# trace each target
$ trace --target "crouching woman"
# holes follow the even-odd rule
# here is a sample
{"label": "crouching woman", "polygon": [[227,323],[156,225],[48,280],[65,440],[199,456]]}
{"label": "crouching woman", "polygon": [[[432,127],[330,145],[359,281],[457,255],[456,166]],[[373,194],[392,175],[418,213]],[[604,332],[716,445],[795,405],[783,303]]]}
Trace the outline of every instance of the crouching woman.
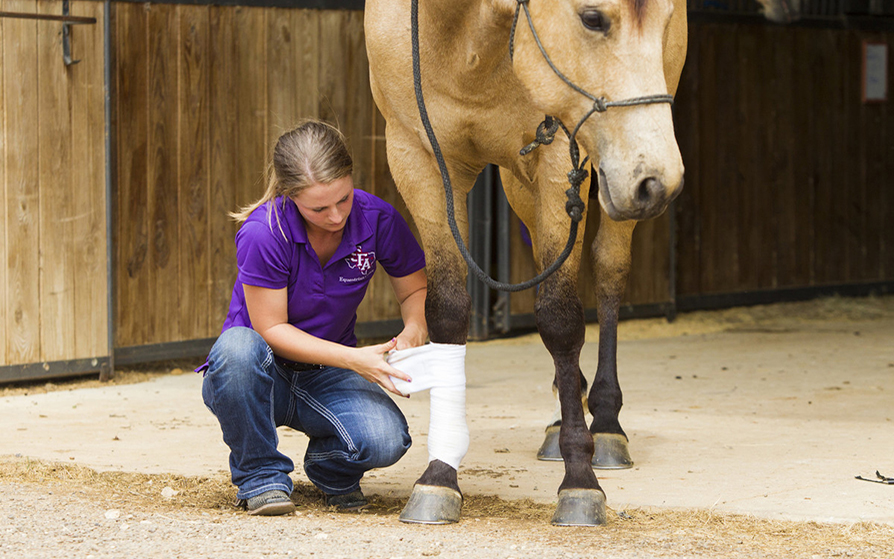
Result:
{"label": "crouching woman", "polygon": [[[204,402],[220,422],[224,441],[230,449],[229,464],[233,482],[250,515],[281,515],[296,510],[291,500],[293,461],[278,450],[277,426],[288,426],[310,437],[303,464],[306,475],[325,495],[327,504],[346,511],[368,505],[359,484],[366,471],[394,464],[412,444],[405,418],[384,389],[399,395],[390,378],[409,380],[409,376],[386,363],[388,351],[420,346],[427,337],[424,309],[426,289],[423,252],[404,219],[391,205],[370,194],[353,188],[351,156],[341,132],[324,122],[309,120],[279,138],[275,148],[269,185],[263,198],[231,216],[242,224],[236,236],[238,273],[223,330],[208,356],[202,390]],[[400,306],[404,329],[388,343],[358,347],[355,334],[356,312],[379,265],[387,273]]]}

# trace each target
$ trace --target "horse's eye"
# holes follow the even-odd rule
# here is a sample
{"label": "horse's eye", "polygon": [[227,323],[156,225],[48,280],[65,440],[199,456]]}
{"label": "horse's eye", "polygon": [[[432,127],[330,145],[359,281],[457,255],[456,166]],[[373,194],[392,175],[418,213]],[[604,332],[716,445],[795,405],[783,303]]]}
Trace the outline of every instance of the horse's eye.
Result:
{"label": "horse's eye", "polygon": [[592,9],[588,9],[580,14],[581,21],[587,28],[594,31],[598,31],[603,33],[607,33],[610,27],[610,21],[603,13],[598,10]]}

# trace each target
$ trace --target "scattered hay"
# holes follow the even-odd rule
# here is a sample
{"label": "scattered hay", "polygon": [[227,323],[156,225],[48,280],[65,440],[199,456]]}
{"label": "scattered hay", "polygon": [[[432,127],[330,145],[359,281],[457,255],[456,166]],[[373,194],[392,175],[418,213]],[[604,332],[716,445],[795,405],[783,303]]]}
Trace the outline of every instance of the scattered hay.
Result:
{"label": "scattered hay", "polygon": [[[686,510],[645,509],[609,510],[607,525],[600,528],[553,528],[548,524],[554,507],[529,500],[508,501],[492,495],[466,495],[462,517],[467,520],[490,520],[504,523],[506,529],[520,537],[528,536],[561,547],[575,541],[585,548],[643,553],[652,556],[685,556],[737,558],[758,557],[850,557],[887,559],[894,556],[894,526],[874,523],[832,524],[759,519],[746,515]],[[154,511],[195,510],[204,514],[230,514],[234,512],[235,490],[226,475],[199,477],[158,474],[152,475],[123,472],[100,472],[78,465],[47,462],[6,456],[0,458],[0,482],[46,485],[55,492],[72,494],[87,499],[104,499],[109,507],[121,508],[128,507]],[[296,483],[292,497],[301,512],[329,512],[318,489],[307,483]],[[362,516],[396,517],[404,503],[403,499],[370,494],[371,507]],[[352,515],[345,515],[344,522],[352,523]]]}

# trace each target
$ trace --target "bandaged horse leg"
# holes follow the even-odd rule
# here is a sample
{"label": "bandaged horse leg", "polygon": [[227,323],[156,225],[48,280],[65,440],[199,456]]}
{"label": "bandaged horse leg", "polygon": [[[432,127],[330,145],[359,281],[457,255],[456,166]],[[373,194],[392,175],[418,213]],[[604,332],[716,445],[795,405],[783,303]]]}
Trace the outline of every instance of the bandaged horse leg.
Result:
{"label": "bandaged horse leg", "polygon": [[[457,521],[461,510],[462,496],[456,483],[456,472],[469,447],[469,432],[466,420],[465,405],[465,376],[464,365],[466,349],[465,345],[431,343],[420,347],[392,352],[388,358],[389,364],[406,373],[414,380],[410,383],[397,379],[392,379],[397,389],[406,395],[430,389],[430,418],[428,435],[429,467],[414,487],[412,494],[400,517],[401,521],[412,523],[443,524]],[[433,484],[426,482],[426,476],[437,481]],[[453,482],[452,486],[443,484],[445,480]]]}
{"label": "bandaged horse leg", "polygon": [[[426,270],[428,278],[428,288],[425,304],[425,315],[431,343],[459,346],[466,344],[470,324],[471,298],[466,289],[467,268],[445,219],[447,204],[438,167],[430,152],[420,144],[417,129],[403,125],[399,120],[389,119],[385,130],[389,165],[396,184],[417,226],[426,254]],[[435,456],[416,483],[407,505],[401,513],[400,520],[405,522],[437,524],[457,522],[460,518],[462,499],[458,484],[456,467]],[[468,244],[468,222],[466,196],[474,184],[478,171],[471,166],[450,167],[449,171],[453,184],[453,202],[458,230]],[[387,107],[384,114],[388,117]]]}
{"label": "bandaged horse leg", "polygon": [[[392,353],[389,361],[394,367],[406,371],[413,380],[412,384],[396,380],[395,385],[399,391],[418,391],[430,389],[430,413],[428,437],[429,459],[428,467],[413,487],[413,491],[399,517],[402,522],[421,524],[447,524],[458,521],[462,510],[462,497],[456,475],[457,469],[469,446],[469,432],[466,424],[465,401],[465,344],[433,342],[425,346]],[[432,296],[431,285],[426,302],[426,318],[432,340],[445,339],[444,333],[434,326],[431,317],[445,302],[436,295]],[[452,301],[462,301],[468,296],[464,288]],[[468,332],[468,321],[465,320],[463,333]],[[429,283],[433,282],[430,262]],[[448,322],[441,320],[441,326]]]}
{"label": "bandaged horse leg", "polygon": [[469,447],[469,432],[466,420],[465,403],[465,374],[464,365],[466,345],[459,345],[431,343],[423,346],[400,351],[393,351],[388,357],[388,363],[409,375],[414,380],[410,383],[393,377],[394,386],[404,395],[430,390],[430,418],[428,440],[429,462],[439,460],[457,470]]}

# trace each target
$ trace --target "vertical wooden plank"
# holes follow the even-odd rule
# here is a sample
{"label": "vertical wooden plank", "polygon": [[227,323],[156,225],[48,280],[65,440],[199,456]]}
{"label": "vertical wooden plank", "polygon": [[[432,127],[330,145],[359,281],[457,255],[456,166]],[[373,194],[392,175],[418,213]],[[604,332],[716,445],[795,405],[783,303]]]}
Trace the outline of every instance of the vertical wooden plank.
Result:
{"label": "vertical wooden plank", "polygon": [[676,219],[675,246],[677,261],[675,272],[677,295],[697,294],[699,290],[699,264],[701,219],[700,215],[703,210],[700,205],[699,190],[704,187],[699,171],[701,155],[699,147],[701,120],[701,81],[704,77],[701,71],[701,39],[703,25],[690,25],[688,54],[674,104],[675,131],[685,167],[685,185],[683,191],[675,203]]}
{"label": "vertical wooden plank", "polygon": [[117,50],[116,78],[117,100],[117,204],[115,221],[117,245],[116,272],[116,347],[144,344],[150,337],[149,315],[156,307],[154,293],[150,289],[148,168],[149,164],[148,137],[149,132],[148,107],[148,28],[147,5],[125,2],[114,4],[115,16],[114,42]]}
{"label": "vertical wooden plank", "polygon": [[[37,92],[38,88],[38,22],[24,19],[8,19],[4,22],[3,47],[3,61],[6,134],[6,225],[7,309],[6,348],[8,364],[23,364],[37,362],[40,357],[39,293],[38,286],[39,265],[36,248],[39,243],[38,191],[39,187],[38,156],[39,145],[38,130],[39,117]],[[33,0],[6,0],[3,7],[10,12],[37,13],[37,2]]]}
{"label": "vertical wooden plank", "polygon": [[338,125],[343,132],[347,133],[343,122],[338,121],[346,104],[347,88],[343,81],[345,72],[344,68],[346,64],[343,34],[344,19],[342,13],[336,10],[322,10],[320,14],[319,28],[320,38],[326,37],[326,41],[321,41],[319,55],[319,80],[320,102],[318,112],[321,119]]}
{"label": "vertical wooden plank", "polygon": [[862,144],[865,132],[861,125],[861,67],[860,63],[861,45],[858,35],[855,31],[850,30],[838,33],[839,43],[839,55],[843,74],[842,87],[843,110],[845,134],[843,165],[845,194],[842,200],[847,233],[844,238],[847,257],[846,281],[851,282],[868,281],[863,272],[863,267],[866,260],[867,240],[866,222],[867,218],[867,209],[865,203],[865,179],[862,175],[861,154],[864,150]]}
{"label": "vertical wooden plank", "polygon": [[265,8],[236,7],[233,38],[236,44],[235,76],[236,84],[236,131],[234,139],[238,156],[236,172],[234,176],[236,184],[236,201],[239,206],[244,206],[260,198],[266,187],[264,175],[271,146],[266,145],[268,136],[267,77],[267,62]]}
{"label": "vertical wooden plank", "polygon": [[[877,217],[873,220],[880,232],[879,248],[880,258],[879,268],[881,277],[889,280],[894,279],[894,222],[891,218],[894,213],[894,188],[890,188],[890,178],[894,171],[894,113],[890,101],[878,107],[879,116],[877,134],[880,155],[879,161],[885,163],[873,172],[878,173],[875,180],[870,180],[869,185],[872,203],[877,212]],[[894,81],[894,58],[889,53],[888,60],[888,79],[889,87]],[[894,45],[894,33],[889,32],[884,35],[885,40],[889,46]],[[889,185],[886,189],[880,185]]]}
{"label": "vertical wooden plank", "polygon": [[209,228],[208,206],[209,202],[209,65],[209,24],[210,6],[181,6],[180,15],[179,110],[180,114],[178,159],[181,194],[179,208],[179,319],[181,331],[178,339],[196,339],[210,336],[208,307],[210,303],[208,242]]}
{"label": "vertical wooden plank", "polygon": [[769,154],[771,167],[769,181],[770,193],[776,193],[778,208],[778,217],[775,229],[777,240],[776,263],[776,287],[805,286],[809,284],[809,248],[807,233],[799,228],[800,219],[810,215],[799,192],[804,188],[796,184],[793,161],[804,161],[798,152],[805,144],[796,140],[798,134],[794,125],[795,115],[801,106],[796,96],[796,67],[804,65],[795,63],[796,52],[793,32],[774,28],[770,35],[772,39],[766,42],[761,57],[772,61],[769,70],[774,78],[766,94],[769,98],[767,150]]}
{"label": "vertical wooden plank", "polygon": [[159,343],[181,339],[179,304],[179,281],[178,209],[181,198],[181,188],[177,158],[180,149],[179,138],[178,66],[179,62],[179,15],[182,8],[176,5],[150,4],[148,14],[149,94],[149,145],[148,188],[150,231],[150,290],[155,304],[152,308],[150,336],[142,343]]}
{"label": "vertical wooden plank", "polygon": [[792,220],[791,229],[797,233],[795,248],[797,260],[792,275],[792,286],[810,286],[816,284],[816,232],[817,202],[818,164],[820,157],[816,143],[796,140],[816,137],[818,119],[814,117],[817,107],[814,75],[818,72],[816,54],[813,48],[814,30],[796,29],[791,32],[792,38],[792,53],[799,53],[792,69],[792,103],[790,107],[793,130],[791,142],[795,164],[792,173],[792,185],[796,206],[790,215]]}
{"label": "vertical wooden plank", "polygon": [[[6,200],[7,185],[6,180],[7,151],[6,100],[5,93],[8,63],[5,55],[7,42],[3,39],[13,32],[4,26],[5,19],[0,19],[0,73],[0,199]],[[7,267],[6,232],[8,224],[7,204],[0,204],[0,366],[7,365],[7,304]],[[0,10],[6,11],[5,0],[0,0]]]}
{"label": "vertical wooden plank", "polygon": [[739,217],[739,248],[741,255],[739,271],[741,282],[735,290],[759,289],[764,290],[776,287],[777,238],[775,231],[779,210],[779,201],[776,193],[770,188],[773,162],[773,155],[766,156],[770,115],[772,102],[767,97],[766,91],[771,87],[774,79],[766,58],[761,56],[760,47],[767,44],[771,30],[768,26],[743,26],[739,39],[740,63],[740,84],[748,84],[742,88],[740,100],[744,125],[739,154],[740,175],[745,181],[740,188],[742,212]]}
{"label": "vertical wooden plank", "polygon": [[700,153],[714,153],[714,156],[700,157],[700,175],[704,180],[700,189],[702,213],[702,260],[700,285],[702,294],[722,291],[726,286],[724,279],[735,267],[735,251],[724,250],[723,238],[731,234],[726,227],[728,220],[722,204],[731,203],[729,177],[723,164],[730,154],[729,142],[723,139],[734,130],[729,118],[723,111],[733,104],[735,98],[728,83],[733,80],[720,80],[717,75],[734,64],[730,43],[733,35],[714,23],[703,26],[705,30],[700,51],[702,55],[701,67],[707,74],[702,82],[703,92],[700,98],[704,115]]}
{"label": "vertical wooden plank", "polygon": [[839,199],[842,176],[838,159],[841,136],[840,131],[842,103],[839,94],[842,75],[837,63],[837,48],[834,31],[824,29],[816,32],[811,48],[815,51],[814,66],[817,70],[813,76],[815,109],[812,114],[817,126],[816,135],[809,136],[816,142],[819,158],[817,170],[816,199],[816,219],[819,226],[816,230],[816,279],[819,284],[838,283],[843,280],[846,259],[841,238],[843,224]]}
{"label": "vertical wooden plank", "polygon": [[668,301],[668,268],[669,264],[668,253],[668,217],[667,213],[657,218],[639,223],[634,233],[631,253],[631,267],[624,302],[628,304],[639,304],[663,302]]}
{"label": "vertical wooden plank", "polygon": [[208,225],[209,243],[209,266],[210,282],[209,337],[219,332],[226,315],[235,279],[236,265],[234,238],[236,230],[235,223],[228,218],[228,213],[237,209],[236,188],[238,162],[237,140],[239,133],[237,126],[238,108],[236,90],[237,79],[236,68],[237,56],[234,19],[236,8],[212,6],[210,14],[210,40],[211,46],[209,54],[210,104],[210,181]]}
{"label": "vertical wooden plank", "polygon": [[297,101],[300,95],[300,78],[297,69],[301,55],[297,47],[301,41],[301,33],[293,26],[292,15],[296,10],[281,8],[265,8],[267,51],[267,74],[268,78],[267,101],[269,116],[266,144],[272,148],[281,134],[290,129],[297,116]]}
{"label": "vertical wooden plank", "polygon": [[[887,104],[865,104],[858,99],[860,135],[859,179],[861,186],[861,200],[865,216],[865,235],[863,240],[864,258],[861,269],[861,277],[867,281],[874,281],[886,279],[882,272],[881,259],[881,234],[885,221],[882,209],[885,204],[885,190],[876,187],[887,182],[885,170],[888,147],[885,142],[883,112]],[[884,36],[857,36],[857,61],[862,58],[862,47],[861,40],[884,40]]]}
{"label": "vertical wooden plank", "polygon": [[71,68],[71,142],[72,150],[71,165],[73,216],[72,225],[75,298],[74,303],[74,354],[68,358],[84,358],[108,355],[108,289],[105,172],[104,60],[103,41],[104,10],[102,2],[79,2],[72,4],[72,14],[96,18],[97,24],[89,26],[73,26],[72,31],[73,54],[82,61]]}
{"label": "vertical wooden plank", "polygon": [[[364,28],[362,11],[343,11],[346,19],[344,26],[346,44],[346,89],[355,93],[348,97],[349,104],[345,109],[349,135],[355,164],[354,181],[362,188],[367,188],[372,179],[374,155],[373,147],[374,107],[369,79],[369,67],[366,53]],[[387,298],[393,301],[393,296]]]}
{"label": "vertical wooden plank", "polygon": [[347,138],[354,158],[355,167],[354,180],[356,185],[362,188],[367,183],[372,167],[372,154],[369,143],[373,116],[368,73],[364,41],[362,12],[327,10],[320,13],[320,36],[332,39],[320,47],[320,117],[338,125]]}
{"label": "vertical wooden plank", "polygon": [[319,116],[320,97],[319,86],[320,69],[319,64],[319,53],[321,44],[320,29],[320,10],[306,9],[298,9],[291,12],[293,29],[297,32],[297,38],[293,35],[292,40],[297,50],[295,57],[297,87],[293,93],[296,97],[298,118],[310,118]]}
{"label": "vertical wooden plank", "polygon": [[[37,94],[39,115],[38,128],[38,150],[39,182],[37,189],[39,197],[39,244],[40,264],[39,279],[41,349],[39,358],[44,361],[56,361],[70,358],[74,353],[74,264],[72,257],[76,241],[73,237],[73,196],[71,180],[71,121],[69,89],[70,76],[62,58],[62,26],[43,23],[38,26],[38,62],[36,68],[39,77]],[[44,14],[61,14],[61,0],[46,0],[38,4],[38,12]]]}

